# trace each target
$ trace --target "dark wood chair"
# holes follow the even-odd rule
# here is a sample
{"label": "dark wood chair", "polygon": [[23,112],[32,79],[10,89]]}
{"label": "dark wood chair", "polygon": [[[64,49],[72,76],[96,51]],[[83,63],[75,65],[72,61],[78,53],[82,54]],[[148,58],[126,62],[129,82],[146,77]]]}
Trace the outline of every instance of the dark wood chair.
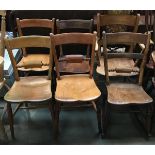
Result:
{"label": "dark wood chair", "polygon": [[[56,80],[56,84],[55,99],[56,101],[55,106],[56,104],[55,111],[55,135],[57,135],[59,131],[59,114],[61,109],[61,105],[66,103],[67,104],[72,103],[73,106],[75,102],[82,103],[91,102],[95,102],[96,107],[97,111],[97,115],[99,131],[102,135],[103,132],[101,126],[102,118],[101,120],[102,107],[99,102],[97,102],[101,94],[100,90],[98,89],[92,76],[93,74],[94,57],[95,51],[95,46],[96,36],[95,34],[87,33],[62,33],[64,34],[59,34],[55,35],[51,34],[51,42],[53,55],[54,59],[57,78]],[[59,56],[59,51],[57,51],[55,47],[59,45],[70,44],[70,43],[91,45],[91,58],[89,59],[90,65],[90,69],[88,74],[71,74],[61,75],[59,65],[58,54]],[[87,58],[83,56],[79,56],[75,55],[75,56],[68,57],[64,57],[63,61],[67,61],[67,63],[80,63],[83,61],[87,60],[89,58]]]}
{"label": "dark wood chair", "polygon": [[[46,36],[44,35],[49,35],[49,33],[54,33],[55,23],[55,19],[53,18],[52,20],[48,19],[21,19],[21,21],[18,17],[16,20],[17,24],[18,34],[19,36],[30,35],[41,35]],[[42,61],[44,63],[48,64],[49,58],[49,51],[46,50],[48,49],[33,49],[35,48],[28,49],[22,48],[23,56],[23,57],[19,63],[19,65],[21,65],[30,61],[33,62],[38,61]],[[47,66],[43,66],[40,68],[26,68],[22,67],[18,69],[21,71],[46,71],[50,68]],[[41,34],[37,32],[41,32],[44,31],[44,29],[46,33]],[[31,31],[31,33],[26,33],[29,28]]]}
{"label": "dark wood chair", "polygon": [[[104,125],[105,133],[107,129],[106,123],[107,125],[108,116],[107,118],[108,110],[110,113],[110,109],[119,108],[129,108],[130,113],[135,107],[137,110],[141,109],[142,113],[139,112],[139,114],[135,116],[137,116],[138,120],[143,116],[143,118],[144,122],[140,121],[144,126],[146,130],[148,136],[150,135],[151,125],[151,123],[153,108],[152,104],[153,100],[144,90],[142,86],[143,77],[144,69],[146,62],[147,55],[150,41],[150,34],[133,33],[129,32],[111,33],[104,33],[103,31],[103,45],[102,43],[104,50],[104,60],[105,72],[108,95],[107,103],[105,106]],[[138,44],[140,43],[145,45],[145,49],[144,49],[143,53],[109,53],[107,50],[108,45],[117,44],[117,43],[126,44]],[[120,58],[120,60],[125,58],[131,59],[129,58],[136,59],[140,59],[140,69],[138,70],[133,67],[129,66],[122,66],[122,68],[117,67],[117,66],[113,69],[110,68],[108,62],[111,58]],[[136,78],[135,76],[136,79],[131,82],[119,81],[118,80],[112,81],[109,76],[109,72],[113,72],[114,71],[117,73],[130,73],[134,74],[136,71],[138,74]]]}
{"label": "dark wood chair", "polygon": [[[125,15],[121,14],[115,15],[101,15],[99,12],[97,15],[97,41],[98,43],[97,54],[99,58],[97,69],[96,72],[102,75],[105,75],[104,67],[104,59],[102,55],[103,49],[101,45],[102,43],[102,32],[103,30],[108,33],[112,33],[124,31],[133,32],[137,32],[140,16],[139,14],[135,15]],[[119,60],[119,58],[113,58],[108,62],[109,68],[113,69],[119,65],[120,69],[121,68],[124,66],[128,66],[126,67],[133,66],[134,66],[135,62],[131,59],[126,59],[126,58]],[[133,50],[133,46],[135,45],[125,46],[125,47],[121,45],[113,45],[112,47],[108,47],[109,51],[109,52],[113,50],[116,52],[132,52]],[[109,76],[116,76],[121,73],[109,72]],[[114,49],[118,47],[118,51]],[[126,74],[127,76],[129,75],[127,74]],[[128,46],[128,50],[127,48]]]}
{"label": "dark wood chair", "polygon": [[[22,106],[23,104],[27,104],[32,103],[30,104],[34,106],[27,106],[28,108],[40,107],[44,107],[44,106],[48,107],[50,111],[52,116],[53,116],[52,104],[51,103],[52,99],[51,84],[51,73],[47,76],[32,76],[20,77],[18,73],[18,69],[23,67],[27,69],[28,68],[40,68],[44,65],[50,65],[48,64],[44,64],[44,62],[40,61],[29,61],[25,62],[21,65],[22,64],[17,64],[13,56],[13,49],[23,48],[30,47],[45,47],[50,49],[50,37],[42,36],[22,36],[24,37],[19,37],[12,39],[6,39],[5,42],[8,51],[13,68],[14,72],[15,81],[13,85],[9,91],[8,91],[4,97],[4,99],[7,103],[7,110],[8,116],[11,132],[12,138],[14,138],[13,115],[11,105],[14,103],[18,104],[18,108]],[[39,104],[39,107],[37,105],[38,102],[42,102],[42,104]]]}
{"label": "dark wood chair", "polygon": [[[84,73],[89,72],[89,61],[83,61],[80,63],[68,63],[65,61],[61,61],[64,57],[68,57],[70,55],[78,52],[79,54],[79,51],[81,56],[84,55],[88,57],[90,57],[90,48],[89,44],[88,46],[77,45],[76,47],[71,45],[62,45],[64,46],[60,46],[60,59],[59,64],[60,72],[77,73]],[[79,32],[88,33],[92,33],[93,29],[93,19],[89,20],[78,19],[62,20],[58,20],[57,18],[56,22],[57,34],[66,33]],[[85,53],[83,52],[84,50],[85,52]]]}

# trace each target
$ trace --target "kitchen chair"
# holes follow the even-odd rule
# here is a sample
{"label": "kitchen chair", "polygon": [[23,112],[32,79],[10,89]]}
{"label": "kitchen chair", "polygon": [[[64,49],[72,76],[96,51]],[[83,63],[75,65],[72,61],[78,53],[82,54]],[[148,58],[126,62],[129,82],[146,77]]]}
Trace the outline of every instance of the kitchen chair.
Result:
{"label": "kitchen chair", "polygon": [[[59,66],[60,72],[77,73],[84,73],[89,72],[89,61],[86,60],[81,62],[82,63],[67,63],[66,61],[62,61],[60,60],[68,56],[76,53],[79,53],[81,56],[84,55],[88,57],[90,57],[90,46],[82,45],[78,46],[70,45],[63,45],[61,46],[60,47],[60,55]],[[93,29],[93,19],[89,20],[78,19],[62,20],[57,19],[56,22],[57,34],[64,33],[79,32],[88,33],[92,33]],[[86,52],[83,52],[84,51]]]}
{"label": "kitchen chair", "polygon": [[[98,101],[101,94],[101,93],[97,87],[93,78],[93,71],[95,48],[96,35],[95,34],[87,33],[62,33],[64,34],[59,34],[55,35],[51,34],[50,37],[51,37],[51,41],[53,56],[55,64],[56,73],[57,77],[56,82],[55,101],[56,99],[55,108],[55,135],[58,135],[59,129],[59,115],[61,108],[62,103],[65,104],[69,104],[71,103],[73,105],[78,102],[80,103],[87,102],[95,102],[96,107],[97,111],[97,115],[99,131],[102,135],[102,127],[101,129],[102,119],[101,115],[102,111],[102,105],[99,104],[101,103],[96,101]],[[90,69],[88,74],[69,74],[61,75],[59,64],[58,56],[60,51],[58,51],[56,47],[60,45],[65,45],[70,43],[91,45],[91,57],[89,60],[90,64],[89,67]],[[60,61],[65,61],[68,63],[80,63],[83,61],[87,60],[89,58],[79,55],[70,55],[72,56],[65,57]]]}
{"label": "kitchen chair", "polygon": [[[6,30],[6,20],[5,22],[6,11],[4,10],[0,10],[1,22],[0,38],[0,91],[3,87],[4,85],[7,90],[8,90],[10,89],[6,82],[6,79],[4,77],[4,56],[5,48],[4,41]],[[5,105],[1,107],[0,108],[4,109],[3,110],[3,111],[1,115],[1,119],[2,119],[6,110],[6,105]]]}
{"label": "kitchen chair", "polygon": [[[97,37],[98,47],[96,48],[99,59],[97,69],[96,68],[97,73],[102,74],[100,75],[105,75],[104,64],[104,59],[102,55],[103,51],[102,44],[102,32],[103,30],[108,33],[112,33],[124,31],[133,32],[137,32],[140,16],[139,14],[135,15],[101,15],[99,12],[97,15]],[[113,58],[108,62],[109,68],[113,69],[116,67],[118,67],[118,63],[121,69],[124,66],[128,66],[126,67],[133,66],[134,66],[135,62],[131,59],[126,59],[126,58],[119,60],[119,58]],[[114,45],[111,47],[107,47],[109,50],[109,52],[113,51],[118,52],[133,52],[133,49],[134,45],[126,46],[118,45]],[[121,73],[119,73],[109,72],[109,76],[116,76]]]}
{"label": "kitchen chair", "polygon": [[[48,107],[51,113],[51,116],[53,116],[53,107],[52,109],[53,104],[51,104],[52,99],[51,86],[51,74],[47,76],[32,76],[20,77],[18,73],[18,69],[23,67],[27,69],[30,68],[40,68],[44,65],[50,65],[40,61],[27,61],[22,64],[17,64],[13,56],[13,49],[23,48],[30,47],[45,47],[50,49],[50,37],[46,36],[24,36],[20,37],[17,37],[13,39],[6,39],[5,42],[13,68],[14,72],[15,81],[13,85],[9,91],[8,91],[4,97],[4,99],[7,103],[7,110],[10,127],[11,133],[12,138],[14,138],[13,115],[11,105],[14,103],[18,104],[18,108],[22,106],[23,104],[27,104],[31,103],[31,105],[33,104],[32,108],[36,107],[37,108],[44,106]],[[42,102],[42,104],[37,105],[38,102]],[[32,106],[28,106],[29,109]],[[50,71],[48,72],[51,73]]]}
{"label": "kitchen chair", "polygon": [[[128,109],[131,113],[132,108],[137,108],[141,110],[143,111],[138,115],[137,116],[135,112],[136,117],[144,126],[146,130],[148,136],[150,135],[151,125],[151,123],[153,108],[152,104],[153,100],[144,90],[142,86],[143,77],[144,69],[146,62],[150,39],[150,34],[133,33],[129,32],[109,33],[107,33],[103,32],[103,37],[102,42],[103,40],[104,58],[105,74],[108,93],[108,97],[107,102],[105,106],[104,123],[104,131],[106,134],[108,116],[110,112],[111,109],[117,109],[130,108]],[[140,43],[145,45],[145,49],[144,49],[143,53],[109,53],[107,50],[108,45],[116,44],[120,44],[119,43],[127,45],[132,43],[133,44],[138,44]],[[129,66],[122,66],[122,68],[116,66],[112,70],[109,66],[108,61],[112,58],[120,58],[120,60],[125,58],[128,59],[140,59],[141,61],[140,65],[139,70],[133,67]],[[134,74],[135,72],[139,74],[135,77],[136,79],[129,82],[129,81],[125,83],[125,81],[112,80],[109,75],[109,72],[123,73],[127,74],[129,73]],[[144,121],[141,121],[140,116],[141,118],[144,114],[144,118],[143,116]],[[142,116],[140,115],[143,114]]]}
{"label": "kitchen chair", "polygon": [[[53,18],[52,20],[48,19],[23,19],[21,20],[18,18],[16,19],[18,32],[19,36],[32,35],[41,35],[45,36],[46,34],[48,37],[49,33],[54,33],[55,23],[55,19]],[[48,64],[49,58],[49,52],[47,49],[43,48],[32,48],[28,49],[22,48],[23,56],[21,60],[18,64],[21,65],[30,61],[33,62],[37,61],[41,61],[44,63]],[[26,67],[17,68],[21,71],[46,71],[50,68],[47,66],[43,66],[40,68],[35,67],[33,68],[24,68]]]}

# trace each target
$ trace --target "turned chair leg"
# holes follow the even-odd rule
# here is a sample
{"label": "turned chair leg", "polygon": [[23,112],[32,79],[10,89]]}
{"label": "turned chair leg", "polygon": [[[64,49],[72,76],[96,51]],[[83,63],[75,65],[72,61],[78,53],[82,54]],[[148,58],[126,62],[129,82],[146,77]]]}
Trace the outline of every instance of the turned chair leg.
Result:
{"label": "turned chair leg", "polygon": [[10,103],[7,103],[7,109],[8,119],[10,127],[10,128],[12,139],[15,139],[14,133],[14,129],[13,124],[14,124],[13,119],[13,115],[11,105]]}
{"label": "turned chair leg", "polygon": [[56,102],[54,105],[54,138],[57,138],[59,133],[59,116],[61,107],[61,103],[60,102]]}
{"label": "turned chair leg", "polygon": [[103,107],[101,103],[100,105],[99,99],[94,103],[96,103],[97,117],[98,125],[99,135],[100,133],[102,138],[104,136],[103,125],[103,121],[102,117],[103,113]]}

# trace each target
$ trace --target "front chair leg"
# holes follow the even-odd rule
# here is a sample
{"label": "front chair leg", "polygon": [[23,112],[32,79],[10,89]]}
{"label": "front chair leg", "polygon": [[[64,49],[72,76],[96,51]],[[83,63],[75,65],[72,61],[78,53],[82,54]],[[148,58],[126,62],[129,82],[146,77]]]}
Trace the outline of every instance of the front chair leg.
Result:
{"label": "front chair leg", "polygon": [[51,99],[48,104],[48,107],[52,118],[52,122],[54,122],[54,104],[52,99]]}
{"label": "front chair leg", "polygon": [[97,111],[97,116],[98,126],[99,134],[101,134],[102,138],[104,136],[103,125],[103,121],[102,117],[103,113],[102,115],[103,111],[103,106],[99,103],[99,99],[95,102]]}
{"label": "front chair leg", "polygon": [[54,138],[57,138],[59,133],[59,116],[61,107],[61,103],[59,102],[55,102],[54,107]]}
{"label": "front chair leg", "polygon": [[14,129],[13,124],[14,124],[13,119],[13,115],[11,105],[10,103],[7,103],[7,109],[8,119],[10,127],[10,128],[12,139],[15,139],[14,133]]}

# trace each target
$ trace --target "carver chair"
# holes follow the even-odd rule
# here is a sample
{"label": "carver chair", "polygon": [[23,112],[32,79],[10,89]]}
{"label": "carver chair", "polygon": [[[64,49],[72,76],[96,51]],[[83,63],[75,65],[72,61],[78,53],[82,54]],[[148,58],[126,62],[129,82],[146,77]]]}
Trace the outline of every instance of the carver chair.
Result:
{"label": "carver chair", "polygon": [[[98,123],[99,131],[102,135],[102,130],[101,126],[102,122],[101,115],[102,111],[102,107],[99,102],[97,102],[101,94],[101,93],[97,87],[93,78],[93,71],[95,46],[96,36],[95,34],[87,33],[64,33],[62,34],[53,35],[53,34],[50,35],[53,55],[56,69],[56,73],[57,77],[56,82],[55,101],[56,99],[55,108],[55,135],[58,135],[59,129],[59,116],[61,108],[62,103],[65,104],[70,104],[74,105],[74,103],[84,103],[94,101],[96,106]],[[67,44],[71,44],[69,43],[91,45],[91,58],[89,58],[89,63],[89,67],[90,69],[88,74],[69,74],[67,73],[62,75],[60,71],[59,64],[58,56],[60,52],[56,50],[56,46]],[[88,59],[88,58],[80,55],[73,55],[69,57],[65,57],[60,61],[67,61],[67,63],[80,63],[86,59]]]}
{"label": "carver chair", "polygon": [[[19,36],[32,35],[41,35],[45,36],[46,34],[48,37],[49,33],[54,33],[55,23],[55,19],[53,18],[52,20],[48,19],[21,19],[21,21],[18,17],[16,20],[17,24],[18,34]],[[49,52],[47,49],[41,48],[29,48],[31,49],[26,48],[22,48],[22,50],[23,56],[21,60],[18,64],[21,65],[30,61],[33,62],[37,61],[41,61],[44,63],[48,64],[49,58]],[[46,71],[50,68],[47,66],[43,66],[40,68],[24,68],[26,67],[17,68],[21,71]]]}
{"label": "carver chair", "polygon": [[[139,14],[135,15],[124,15],[120,14],[116,15],[101,15],[99,12],[97,15],[97,39],[98,47],[96,48],[98,57],[99,57],[98,65],[96,70],[98,74],[105,75],[104,64],[104,59],[102,53],[103,53],[102,38],[102,31],[105,31],[106,33],[125,32],[137,32],[140,16]],[[126,58],[119,60],[119,58],[112,58],[108,63],[109,68],[113,69],[119,65],[120,69],[121,68],[124,66],[128,66],[126,67],[133,66],[134,66],[135,62],[131,59],[126,59]],[[124,46],[116,44],[117,45],[109,46],[107,47],[109,52],[113,52],[113,51],[121,53],[122,52],[132,52],[133,50],[134,45],[132,44],[133,45]],[[109,76],[116,76],[121,73],[109,72]]]}
{"label": "carver chair", "polygon": [[[88,57],[90,56],[90,46],[88,45],[80,45],[75,46],[70,44],[71,45],[64,45],[60,46],[60,57],[59,66],[60,72],[77,73],[84,73],[89,72],[89,61],[86,60],[81,62],[82,63],[68,63],[65,61],[61,61],[61,59],[62,59],[69,56],[70,55],[77,53],[81,55],[81,56],[84,55]],[[92,33],[93,29],[93,19],[89,20],[78,19],[62,20],[57,19],[56,22],[56,24],[57,34],[66,33],[76,32],[87,33]]]}
{"label": "carver chair", "polygon": [[[12,104],[14,103],[18,104],[18,108],[22,106],[23,104],[27,104],[31,103],[32,107],[32,108],[36,107],[37,108],[47,106],[51,113],[51,116],[53,116],[53,111],[52,106],[53,106],[51,102],[52,101],[51,82],[51,73],[47,76],[32,76],[20,77],[18,73],[18,69],[22,67],[29,68],[40,68],[44,65],[50,65],[48,64],[44,64],[44,62],[37,60],[39,61],[29,61],[25,62],[22,64],[17,64],[13,56],[13,49],[23,48],[30,47],[45,47],[50,49],[50,37],[46,36],[25,36],[21,37],[17,37],[13,39],[6,39],[5,42],[10,58],[13,67],[14,73],[15,81],[13,85],[9,91],[8,91],[4,97],[4,99],[7,103],[7,110],[10,127],[12,138],[14,138],[13,116],[12,109]],[[39,102],[43,103],[38,105],[37,103],[41,103]],[[31,106],[28,106],[28,108],[31,108]]]}
{"label": "carver chair", "polygon": [[[137,119],[139,120],[140,124],[144,125],[145,131],[146,129],[147,136],[150,136],[151,128],[151,123],[153,108],[152,104],[153,100],[144,90],[142,86],[143,77],[144,69],[146,62],[150,39],[150,34],[133,33],[129,32],[109,33],[107,33],[103,32],[103,38],[104,58],[104,62],[106,81],[108,93],[108,97],[107,102],[105,106],[104,121],[104,131],[106,134],[107,128],[108,115],[110,112],[110,110],[115,109],[127,110],[131,113],[133,111]],[[132,53],[109,53],[107,50],[108,45],[117,44],[119,43],[124,44],[132,44],[130,43],[138,44],[140,43],[145,45],[145,48],[142,54],[138,52],[136,53],[130,52]],[[133,59],[140,59],[139,70],[133,67],[129,66],[122,66],[122,68],[116,66],[115,68],[111,69],[109,66],[108,61],[112,58],[120,58],[120,60],[125,58],[128,59],[132,58]],[[135,72],[139,74],[135,77],[135,80],[126,82],[122,80],[112,80],[112,77],[109,76],[109,72],[123,73],[127,74],[129,73],[134,74]]]}

